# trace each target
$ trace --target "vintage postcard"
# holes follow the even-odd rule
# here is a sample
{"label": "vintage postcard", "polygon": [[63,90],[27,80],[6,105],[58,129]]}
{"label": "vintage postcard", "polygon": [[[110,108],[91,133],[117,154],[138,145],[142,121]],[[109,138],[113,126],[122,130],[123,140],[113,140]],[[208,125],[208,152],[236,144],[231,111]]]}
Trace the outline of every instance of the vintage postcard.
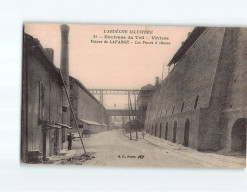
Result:
{"label": "vintage postcard", "polygon": [[160,167],[195,168],[246,168],[246,129],[247,107],[247,28],[227,27],[181,26],[104,25],[27,23],[24,25],[23,38],[21,137],[21,162],[32,164],[76,165],[85,166]]}

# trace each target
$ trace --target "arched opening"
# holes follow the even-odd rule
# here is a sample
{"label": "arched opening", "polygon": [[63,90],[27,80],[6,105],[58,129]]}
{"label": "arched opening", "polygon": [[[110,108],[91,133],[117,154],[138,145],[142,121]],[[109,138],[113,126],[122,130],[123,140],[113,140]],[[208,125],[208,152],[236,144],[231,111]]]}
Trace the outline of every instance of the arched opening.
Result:
{"label": "arched opening", "polygon": [[165,140],[167,140],[168,134],[168,122],[166,123],[165,134]]}
{"label": "arched opening", "polygon": [[155,130],[154,135],[156,138],[157,134],[157,123],[155,126]]}
{"label": "arched opening", "polygon": [[162,130],[162,123],[160,123],[160,129],[159,134],[159,138],[161,138]]}
{"label": "arched opening", "polygon": [[245,152],[246,150],[246,120],[245,118],[241,118],[237,120],[236,120],[232,128],[231,139],[231,150],[234,151],[238,151]]}
{"label": "arched opening", "polygon": [[189,144],[189,135],[190,123],[189,119],[186,119],[184,133],[184,146],[186,146],[186,148]]}
{"label": "arched opening", "polygon": [[174,144],[176,141],[176,137],[177,125],[177,121],[174,121],[173,134],[173,140]]}

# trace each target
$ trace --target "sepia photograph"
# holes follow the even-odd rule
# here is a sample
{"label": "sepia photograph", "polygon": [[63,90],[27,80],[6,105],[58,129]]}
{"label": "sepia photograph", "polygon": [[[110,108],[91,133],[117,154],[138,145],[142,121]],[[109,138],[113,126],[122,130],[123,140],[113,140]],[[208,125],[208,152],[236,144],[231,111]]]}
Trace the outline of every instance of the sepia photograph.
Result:
{"label": "sepia photograph", "polygon": [[246,152],[247,86],[247,28],[241,27],[182,26],[142,25],[118,25],[54,23],[23,23],[21,104],[20,161],[24,164],[43,164],[43,166],[60,165],[127,167],[201,168],[246,168]]}

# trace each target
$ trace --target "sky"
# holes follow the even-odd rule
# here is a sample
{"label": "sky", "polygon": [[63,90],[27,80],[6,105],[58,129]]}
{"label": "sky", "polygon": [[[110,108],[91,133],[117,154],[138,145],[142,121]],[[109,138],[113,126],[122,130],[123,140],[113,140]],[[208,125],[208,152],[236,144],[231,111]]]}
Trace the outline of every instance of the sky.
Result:
{"label": "sky", "polygon": [[[168,72],[166,66],[184,41],[186,40],[188,33],[192,31],[194,27],[172,26],[149,26],[127,25],[100,25],[78,24],[68,24],[70,28],[69,35],[69,69],[70,75],[81,81],[83,85],[89,88],[126,89],[139,89],[143,86],[149,84],[154,84],[156,76],[162,78],[163,67],[165,67],[163,77],[164,79]],[[43,48],[54,48],[54,63],[58,68],[60,65],[61,39],[60,24],[30,23],[25,24],[25,32],[31,35],[39,40]],[[107,108],[116,108],[118,109],[125,108],[127,103],[127,97],[118,95],[116,96],[109,96],[104,96],[104,106]],[[108,39],[104,39],[104,35],[111,36],[131,36],[135,38],[127,44],[109,44],[110,39]],[[151,36],[162,37],[168,37],[168,40],[158,40],[158,44],[143,44],[143,41],[155,43]],[[153,34],[145,34],[142,40],[143,34],[130,34],[131,30],[149,30]],[[92,40],[103,41],[103,43],[92,43]],[[159,44],[160,41],[166,42],[170,42],[170,45],[164,44]],[[129,33],[123,33],[115,30],[125,30]],[[141,44],[135,44],[135,41],[140,41]],[[104,40],[108,40],[108,43],[104,44]],[[119,40],[117,39],[111,39],[112,40]]]}

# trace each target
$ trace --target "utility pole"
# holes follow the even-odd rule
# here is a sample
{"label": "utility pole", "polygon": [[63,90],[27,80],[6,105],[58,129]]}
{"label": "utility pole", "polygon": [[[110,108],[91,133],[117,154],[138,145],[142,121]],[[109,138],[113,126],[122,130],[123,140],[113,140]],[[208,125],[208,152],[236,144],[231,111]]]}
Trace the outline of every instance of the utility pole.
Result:
{"label": "utility pole", "polygon": [[[136,118],[136,95],[134,91],[134,95],[135,107],[135,120]],[[138,136],[137,129],[136,127],[136,140],[138,140]]]}
{"label": "utility pole", "polygon": [[135,105],[134,103],[135,107],[135,120],[136,118],[136,95],[134,91],[134,101]]}
{"label": "utility pole", "polygon": [[135,119],[134,116],[132,105],[131,101],[131,97],[130,100],[130,107],[133,118],[133,121]]}
{"label": "utility pole", "polygon": [[130,110],[131,112],[130,108],[131,102],[130,97],[130,93],[128,90],[128,101],[129,115],[129,120],[130,134],[130,140],[132,140],[131,127],[130,123],[131,124]]}

